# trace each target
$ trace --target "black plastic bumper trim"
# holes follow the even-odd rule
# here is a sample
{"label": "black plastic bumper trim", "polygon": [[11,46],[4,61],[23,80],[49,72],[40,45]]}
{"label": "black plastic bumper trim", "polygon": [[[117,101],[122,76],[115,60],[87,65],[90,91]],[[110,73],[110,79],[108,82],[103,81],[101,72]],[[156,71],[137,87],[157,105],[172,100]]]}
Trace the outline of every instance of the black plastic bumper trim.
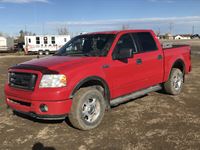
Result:
{"label": "black plastic bumper trim", "polygon": [[59,115],[40,115],[33,112],[23,112],[18,110],[14,110],[12,111],[16,112],[20,114],[23,114],[36,119],[45,120],[64,120],[67,116],[67,114]]}

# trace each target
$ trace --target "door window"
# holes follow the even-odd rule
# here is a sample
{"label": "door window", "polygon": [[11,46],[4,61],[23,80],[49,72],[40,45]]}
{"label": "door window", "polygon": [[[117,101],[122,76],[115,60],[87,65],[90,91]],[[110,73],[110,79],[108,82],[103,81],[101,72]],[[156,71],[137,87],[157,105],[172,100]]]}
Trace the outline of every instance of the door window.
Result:
{"label": "door window", "polygon": [[52,44],[55,44],[55,37],[51,37]]}
{"label": "door window", "polygon": [[126,49],[132,49],[133,53],[136,53],[137,51],[133,40],[130,34],[124,34],[126,35],[122,35],[117,43],[115,48],[114,53],[119,53],[119,51],[122,51]]}
{"label": "door window", "polygon": [[36,44],[40,44],[40,37],[36,37]]}
{"label": "door window", "polygon": [[48,44],[48,40],[47,37],[44,37],[44,44]]}

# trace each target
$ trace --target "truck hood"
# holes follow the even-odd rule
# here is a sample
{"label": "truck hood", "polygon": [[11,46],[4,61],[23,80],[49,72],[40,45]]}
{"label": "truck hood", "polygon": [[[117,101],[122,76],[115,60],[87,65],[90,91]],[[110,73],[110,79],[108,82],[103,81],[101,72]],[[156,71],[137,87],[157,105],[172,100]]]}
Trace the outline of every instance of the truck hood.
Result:
{"label": "truck hood", "polygon": [[91,64],[91,63],[96,61],[97,59],[97,57],[79,57],[61,56],[48,56],[50,57],[45,57],[37,59],[33,59],[29,61],[19,64],[16,66],[11,67],[11,69],[22,69],[37,70],[43,72],[41,73],[45,73],[48,69],[48,71],[51,70],[57,71],[59,72],[63,70],[62,68],[65,67],[65,70],[76,68],[77,66],[81,66],[87,64]]}

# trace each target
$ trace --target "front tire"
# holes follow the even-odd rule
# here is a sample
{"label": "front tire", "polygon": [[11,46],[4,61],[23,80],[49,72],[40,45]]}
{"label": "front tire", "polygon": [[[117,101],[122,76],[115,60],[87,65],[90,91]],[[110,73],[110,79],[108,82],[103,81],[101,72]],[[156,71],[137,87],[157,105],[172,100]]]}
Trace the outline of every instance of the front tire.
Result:
{"label": "front tire", "polygon": [[41,50],[39,50],[38,53],[39,55],[43,55],[43,51]]}
{"label": "front tire", "polygon": [[167,82],[164,83],[164,88],[166,92],[167,93],[172,95],[176,95],[180,94],[181,90],[182,91],[184,76],[183,72],[180,69],[174,68],[171,71],[170,76]]}
{"label": "front tire", "polygon": [[83,130],[89,130],[94,128],[98,126],[101,122],[104,115],[105,109],[106,107],[105,100],[101,92],[94,87],[85,87],[87,88],[82,88],[79,90],[77,92],[73,98],[73,101],[71,109],[69,115],[69,119],[73,126],[76,128]]}

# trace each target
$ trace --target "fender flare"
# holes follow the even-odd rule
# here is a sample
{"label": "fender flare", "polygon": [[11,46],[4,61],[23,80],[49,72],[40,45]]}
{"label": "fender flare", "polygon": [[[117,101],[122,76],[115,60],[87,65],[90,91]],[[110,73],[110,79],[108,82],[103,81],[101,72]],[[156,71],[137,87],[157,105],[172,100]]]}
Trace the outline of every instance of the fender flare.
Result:
{"label": "fender flare", "polygon": [[182,70],[181,71],[183,72],[184,76],[184,81],[185,79],[185,64],[183,60],[179,58],[178,60],[177,58],[176,62],[175,60],[171,67],[170,71],[167,77],[167,79],[169,79],[171,72],[173,68],[178,68],[176,66],[177,64],[181,64],[182,66]]}
{"label": "fender flare", "polygon": [[183,60],[179,58],[179,59],[176,60],[173,64],[171,68],[171,69],[174,68],[177,63],[183,64],[182,65],[183,68],[182,69],[183,73],[185,73],[185,64]]}
{"label": "fender flare", "polygon": [[103,78],[96,76],[92,76],[88,77],[78,82],[78,83],[73,89],[70,95],[71,100],[72,99],[77,90],[80,89],[81,86],[90,81],[96,81],[100,82],[105,90],[105,95],[107,104],[111,105],[110,104],[110,92],[109,87],[107,83]]}

